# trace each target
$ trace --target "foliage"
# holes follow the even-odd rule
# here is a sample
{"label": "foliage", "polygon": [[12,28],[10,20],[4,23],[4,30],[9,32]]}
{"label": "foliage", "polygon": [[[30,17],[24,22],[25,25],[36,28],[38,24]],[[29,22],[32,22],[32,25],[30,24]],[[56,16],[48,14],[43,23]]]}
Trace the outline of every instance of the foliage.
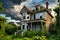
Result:
{"label": "foliage", "polygon": [[6,22],[7,19],[1,16],[0,17],[0,23],[1,23],[3,22],[1,21]]}
{"label": "foliage", "polygon": [[4,3],[0,2],[0,10],[3,12],[5,12],[5,7],[4,9],[3,4]]}
{"label": "foliage", "polygon": [[49,33],[52,34],[57,34],[57,28],[54,23],[51,23],[49,27]]}
{"label": "foliage", "polygon": [[59,26],[59,3],[55,8],[54,10],[57,14],[56,19],[56,26]]}
{"label": "foliage", "polygon": [[6,35],[4,40],[12,40],[12,35]]}
{"label": "foliage", "polygon": [[46,37],[47,36],[40,36],[42,37],[38,36],[34,36],[33,39],[36,40],[47,40]]}
{"label": "foliage", "polygon": [[30,38],[34,36],[41,35],[41,32],[39,31],[27,31],[24,33],[24,37],[26,37]]}
{"label": "foliage", "polygon": [[[5,30],[6,34],[10,35],[13,34],[17,31],[17,26],[10,24],[6,24],[5,26]],[[19,29],[20,27],[21,26],[18,27]]]}
{"label": "foliage", "polygon": [[7,19],[1,16],[0,17],[0,40],[3,40],[4,38],[5,30],[5,26],[4,28],[5,24],[5,23]]}
{"label": "foliage", "polygon": [[13,38],[23,38],[23,34],[22,36],[21,32],[22,34],[22,30],[17,31],[19,32],[14,32],[17,34],[13,35]]}
{"label": "foliage", "polygon": [[5,30],[6,34],[11,35],[9,34],[14,34],[14,33],[16,30],[16,26],[10,25],[11,24],[6,24],[5,26]]}
{"label": "foliage", "polygon": [[41,35],[44,36],[48,35],[47,34],[47,31],[45,27],[42,27],[41,31]]}

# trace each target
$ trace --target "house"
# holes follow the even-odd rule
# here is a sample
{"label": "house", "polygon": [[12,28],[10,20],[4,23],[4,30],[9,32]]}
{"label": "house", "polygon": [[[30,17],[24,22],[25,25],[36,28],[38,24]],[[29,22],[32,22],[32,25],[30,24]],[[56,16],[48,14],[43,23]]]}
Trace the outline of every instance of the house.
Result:
{"label": "house", "polygon": [[[33,7],[32,8],[25,6],[24,5],[20,12],[21,16],[21,30],[40,30],[41,29],[41,25],[44,25],[43,26],[44,28],[45,26],[48,31],[49,29],[49,24],[53,22],[52,21],[53,16],[51,14],[51,10],[49,9],[48,8],[49,3],[47,1],[46,4],[46,8],[40,4],[39,5],[37,4]],[[41,23],[42,23],[42,24],[41,24]]]}

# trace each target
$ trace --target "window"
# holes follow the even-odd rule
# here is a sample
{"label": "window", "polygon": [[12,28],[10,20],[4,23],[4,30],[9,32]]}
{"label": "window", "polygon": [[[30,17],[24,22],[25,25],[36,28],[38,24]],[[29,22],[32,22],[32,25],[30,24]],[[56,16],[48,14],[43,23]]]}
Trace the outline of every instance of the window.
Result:
{"label": "window", "polygon": [[38,10],[37,6],[36,8],[36,12]]}
{"label": "window", "polygon": [[26,13],[29,15],[29,12]]}
{"label": "window", "polygon": [[35,13],[34,15],[34,20],[35,18]]}
{"label": "window", "polygon": [[23,16],[23,19],[25,19],[25,16]]}
{"label": "window", "polygon": [[23,24],[23,30],[25,26]]}
{"label": "window", "polygon": [[40,19],[42,19],[42,16],[40,16]]}
{"label": "window", "polygon": [[20,13],[21,15],[23,14],[21,13]]}
{"label": "window", "polygon": [[29,19],[29,16],[26,18]]}

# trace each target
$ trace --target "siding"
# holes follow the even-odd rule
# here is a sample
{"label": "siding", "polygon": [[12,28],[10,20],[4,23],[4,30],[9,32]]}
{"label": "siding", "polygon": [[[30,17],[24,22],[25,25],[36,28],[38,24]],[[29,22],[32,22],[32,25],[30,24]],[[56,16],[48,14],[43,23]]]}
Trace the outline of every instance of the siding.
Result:
{"label": "siding", "polygon": [[[41,12],[43,13],[36,13],[35,15],[35,19],[40,19],[40,16],[42,16],[42,18],[46,19],[46,12]],[[31,19],[34,19],[34,13],[31,17]]]}

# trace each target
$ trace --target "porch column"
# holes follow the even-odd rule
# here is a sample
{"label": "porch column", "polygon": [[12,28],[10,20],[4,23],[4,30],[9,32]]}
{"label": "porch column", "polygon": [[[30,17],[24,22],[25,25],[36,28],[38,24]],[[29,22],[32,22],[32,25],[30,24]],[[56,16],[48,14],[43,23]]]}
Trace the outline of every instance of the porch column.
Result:
{"label": "porch column", "polygon": [[35,24],[35,31],[36,29],[36,22]]}
{"label": "porch column", "polygon": [[27,23],[25,26],[25,30],[27,30]]}
{"label": "porch column", "polygon": [[23,26],[21,24],[21,30],[23,30]]}
{"label": "porch column", "polygon": [[32,21],[31,23],[31,31],[32,29]]}

